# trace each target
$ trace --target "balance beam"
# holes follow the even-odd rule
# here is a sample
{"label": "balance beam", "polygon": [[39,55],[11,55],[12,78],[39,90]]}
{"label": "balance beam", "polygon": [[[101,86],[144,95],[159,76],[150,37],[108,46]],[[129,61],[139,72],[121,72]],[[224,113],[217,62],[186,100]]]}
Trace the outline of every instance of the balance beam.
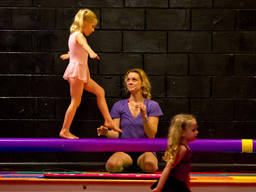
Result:
{"label": "balance beam", "polygon": [[[11,151],[14,152],[113,152],[120,151],[129,152],[152,151],[165,151],[167,144],[167,138],[143,139],[116,139],[98,138],[76,139],[47,138],[0,138],[0,151],[5,152]],[[197,139],[196,141],[189,143],[190,148],[195,152],[250,152],[248,153],[256,152],[256,140],[250,139]]]}

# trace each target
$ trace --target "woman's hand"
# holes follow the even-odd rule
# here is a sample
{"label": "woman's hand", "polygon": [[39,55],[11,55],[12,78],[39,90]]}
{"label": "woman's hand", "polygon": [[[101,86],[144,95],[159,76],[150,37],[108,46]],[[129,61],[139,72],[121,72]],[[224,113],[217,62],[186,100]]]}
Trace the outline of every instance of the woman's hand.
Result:
{"label": "woman's hand", "polygon": [[142,103],[138,103],[140,104],[136,104],[135,107],[140,109],[141,115],[143,119],[144,120],[146,120],[144,121],[148,120],[147,112],[146,105]]}
{"label": "woman's hand", "polygon": [[101,127],[97,128],[97,132],[98,136],[106,136],[106,135],[108,132],[108,128],[103,126],[99,126]]}

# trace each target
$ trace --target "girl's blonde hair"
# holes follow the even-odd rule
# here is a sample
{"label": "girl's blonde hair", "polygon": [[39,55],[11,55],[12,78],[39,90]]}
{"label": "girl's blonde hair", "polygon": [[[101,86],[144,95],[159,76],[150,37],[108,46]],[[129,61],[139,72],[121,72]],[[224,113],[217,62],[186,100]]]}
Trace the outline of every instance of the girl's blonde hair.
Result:
{"label": "girl's blonde hair", "polygon": [[176,157],[180,144],[181,144],[182,134],[185,130],[189,124],[191,120],[194,120],[195,118],[193,115],[189,114],[177,114],[179,115],[175,115],[172,119],[170,125],[168,137],[168,143],[167,148],[162,159],[168,163],[173,163]]}
{"label": "girl's blonde hair", "polygon": [[142,94],[143,98],[150,99],[151,99],[151,85],[147,76],[145,72],[141,69],[137,68],[133,68],[133,69],[128,70],[125,75],[124,78],[124,85],[126,92],[128,92],[126,83],[128,78],[128,74],[132,72],[137,73],[139,75],[142,82]]}
{"label": "girl's blonde hair", "polygon": [[85,21],[86,22],[91,23],[95,23],[95,26],[98,22],[98,21],[97,17],[95,13],[89,9],[80,9],[75,16],[74,20],[70,28],[70,33],[72,33],[76,31],[78,31],[82,32],[83,26]]}

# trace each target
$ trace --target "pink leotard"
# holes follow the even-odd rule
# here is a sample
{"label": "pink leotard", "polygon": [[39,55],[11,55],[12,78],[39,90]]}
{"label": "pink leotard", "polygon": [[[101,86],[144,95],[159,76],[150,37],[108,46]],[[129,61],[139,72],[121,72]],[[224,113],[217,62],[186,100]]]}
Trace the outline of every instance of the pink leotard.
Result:
{"label": "pink leotard", "polygon": [[80,32],[75,32],[70,35],[68,43],[69,47],[69,52],[70,58],[69,63],[67,67],[63,76],[64,79],[67,80],[70,78],[75,78],[81,80],[85,83],[87,83],[90,77],[90,74],[88,66],[88,53],[76,40],[76,35]]}

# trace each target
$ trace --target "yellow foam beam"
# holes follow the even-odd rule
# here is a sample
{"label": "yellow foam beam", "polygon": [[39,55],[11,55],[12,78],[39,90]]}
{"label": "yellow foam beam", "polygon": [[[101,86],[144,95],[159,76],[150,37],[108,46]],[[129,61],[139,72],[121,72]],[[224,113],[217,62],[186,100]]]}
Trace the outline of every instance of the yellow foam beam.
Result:
{"label": "yellow foam beam", "polygon": [[251,139],[242,139],[242,152],[251,153],[253,152],[253,140]]}

